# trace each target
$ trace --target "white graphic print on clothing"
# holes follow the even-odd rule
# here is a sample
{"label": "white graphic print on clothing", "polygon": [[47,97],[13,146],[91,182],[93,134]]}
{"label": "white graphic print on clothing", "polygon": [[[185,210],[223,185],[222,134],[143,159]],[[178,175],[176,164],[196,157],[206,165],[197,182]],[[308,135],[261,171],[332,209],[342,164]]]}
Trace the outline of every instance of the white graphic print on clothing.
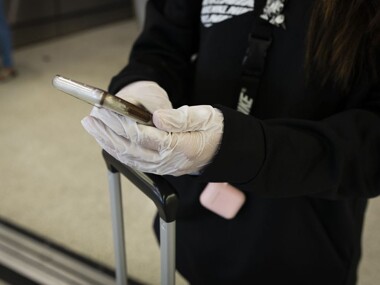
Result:
{"label": "white graphic print on clothing", "polygon": [[254,6],[255,0],[203,0],[202,4],[201,19],[202,24],[206,27],[210,27],[214,24],[227,20],[235,16],[238,16],[254,10]]}

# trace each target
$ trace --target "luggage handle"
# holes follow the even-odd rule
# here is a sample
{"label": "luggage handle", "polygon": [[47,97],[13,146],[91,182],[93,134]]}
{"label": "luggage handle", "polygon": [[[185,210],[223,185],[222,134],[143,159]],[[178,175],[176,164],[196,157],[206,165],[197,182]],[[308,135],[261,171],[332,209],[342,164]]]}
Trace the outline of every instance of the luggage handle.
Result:
{"label": "luggage handle", "polygon": [[176,192],[172,186],[160,176],[149,174],[149,176],[133,169],[123,164],[102,149],[102,153],[108,169],[112,219],[116,272],[116,285],[128,285],[127,268],[126,263],[124,229],[120,173],[125,176],[147,196],[153,201],[157,208],[160,219],[160,240],[161,262],[161,284],[166,285],[175,285],[175,250],[176,214],[179,202]]}
{"label": "luggage handle", "polygon": [[176,192],[172,186],[162,177],[154,174],[145,174],[130,168],[113,157],[104,150],[102,150],[102,154],[105,160],[108,170],[113,173],[120,172],[125,176],[148,197],[151,199],[156,206],[161,219],[168,223],[172,222],[176,220],[176,215],[179,203],[179,200]]}

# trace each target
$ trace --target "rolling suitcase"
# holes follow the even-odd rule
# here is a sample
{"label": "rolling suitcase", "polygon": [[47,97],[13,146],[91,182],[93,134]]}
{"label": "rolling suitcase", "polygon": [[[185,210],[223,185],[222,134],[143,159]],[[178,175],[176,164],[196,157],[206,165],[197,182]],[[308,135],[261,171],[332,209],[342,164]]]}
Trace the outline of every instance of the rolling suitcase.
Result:
{"label": "rolling suitcase", "polygon": [[121,187],[120,174],[124,175],[148,197],[153,201],[157,208],[158,214],[160,218],[160,243],[161,265],[161,285],[175,285],[175,220],[179,201],[176,193],[172,186],[160,176],[151,174],[147,175],[137,171],[123,164],[103,150],[102,153],[108,169],[108,177],[111,207],[114,249],[115,259],[116,285],[128,285],[125,246]]}

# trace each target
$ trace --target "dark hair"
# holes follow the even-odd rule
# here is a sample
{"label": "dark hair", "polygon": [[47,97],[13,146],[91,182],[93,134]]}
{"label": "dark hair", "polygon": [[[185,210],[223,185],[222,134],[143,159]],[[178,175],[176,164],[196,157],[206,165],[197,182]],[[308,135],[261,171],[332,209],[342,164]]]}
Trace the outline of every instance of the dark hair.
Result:
{"label": "dark hair", "polygon": [[380,12],[379,1],[375,0],[316,0],[314,8],[312,12],[308,34],[306,56],[306,64],[309,75],[317,73],[321,81],[322,86],[329,82],[333,82],[339,86],[342,90],[349,90],[353,78],[362,72],[365,64],[371,65],[373,75],[377,77],[375,66],[376,55],[380,41],[379,36],[380,28]]}

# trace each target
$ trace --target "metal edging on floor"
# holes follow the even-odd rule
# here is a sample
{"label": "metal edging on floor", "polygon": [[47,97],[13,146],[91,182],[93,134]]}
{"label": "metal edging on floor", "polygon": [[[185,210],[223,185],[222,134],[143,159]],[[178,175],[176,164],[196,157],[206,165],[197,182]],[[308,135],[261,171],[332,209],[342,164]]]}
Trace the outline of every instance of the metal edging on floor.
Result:
{"label": "metal edging on floor", "polygon": [[0,263],[18,273],[42,284],[71,285],[114,285],[115,282],[113,277],[71,257],[61,252],[42,242],[39,242],[23,234],[0,223]]}

